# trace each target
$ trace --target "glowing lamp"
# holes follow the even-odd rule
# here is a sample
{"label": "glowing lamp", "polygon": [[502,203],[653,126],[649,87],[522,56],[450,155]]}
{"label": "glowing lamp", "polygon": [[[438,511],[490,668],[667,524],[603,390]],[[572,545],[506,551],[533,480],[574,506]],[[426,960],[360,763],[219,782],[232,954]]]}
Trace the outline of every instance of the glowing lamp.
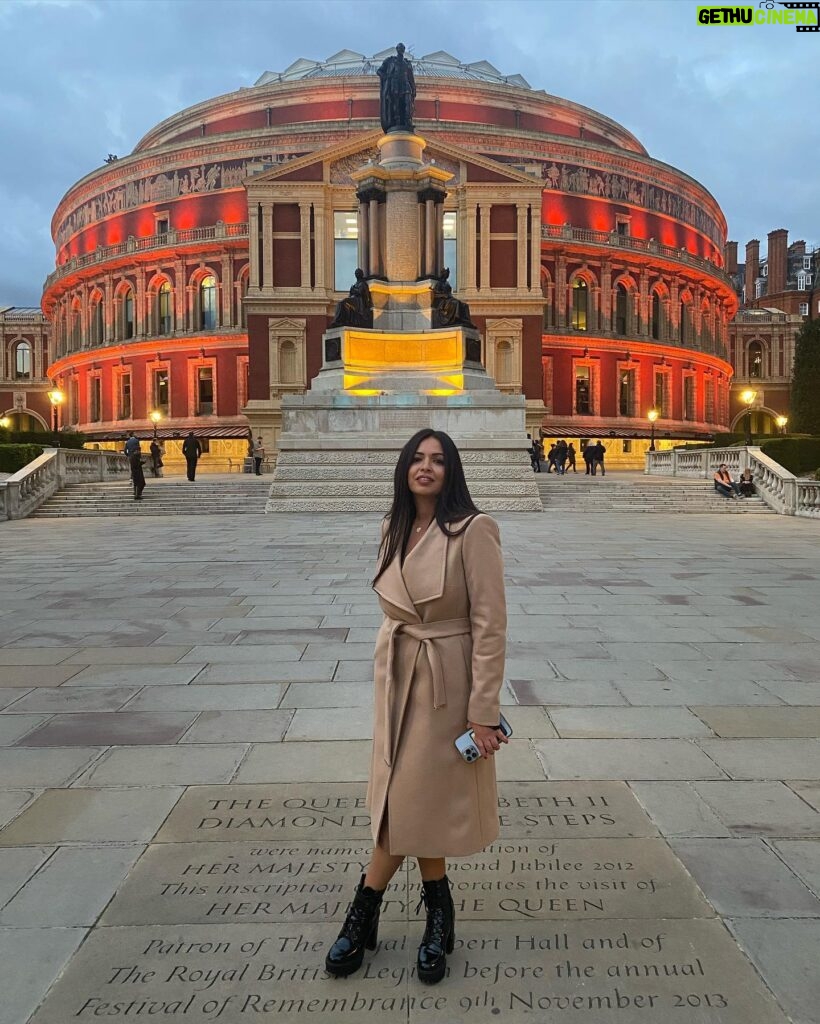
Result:
{"label": "glowing lamp", "polygon": [[659,410],[654,407],[648,411],[647,416],[650,422],[650,440],[649,451],[653,453],[656,449],[655,444],[655,423],[659,416]]}
{"label": "glowing lamp", "polygon": [[64,394],[60,389],[55,389],[48,392],[48,398],[52,406],[56,408],[62,404],[65,400]]}
{"label": "glowing lamp", "polygon": [[753,403],[756,397],[756,392],[752,390],[745,390],[740,396],[743,403],[749,406]]}
{"label": "glowing lamp", "polygon": [[788,422],[788,417],[781,415],[776,418],[776,426],[780,429],[781,433],[785,433],[785,429]]}
{"label": "glowing lamp", "polygon": [[11,425],[11,421],[9,417],[5,416],[0,419],[0,428],[4,429],[8,429]]}

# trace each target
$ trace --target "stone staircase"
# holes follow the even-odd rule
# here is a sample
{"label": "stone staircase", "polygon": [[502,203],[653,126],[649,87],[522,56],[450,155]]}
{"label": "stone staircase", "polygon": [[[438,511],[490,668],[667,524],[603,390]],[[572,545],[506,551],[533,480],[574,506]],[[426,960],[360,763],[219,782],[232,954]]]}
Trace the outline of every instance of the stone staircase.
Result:
{"label": "stone staircase", "polygon": [[642,513],[733,514],[776,514],[757,496],[746,499],[727,499],[716,493],[710,480],[652,476],[621,471],[611,471],[605,476],[586,476],[582,471],[577,474],[535,474],[545,511],[571,510],[576,513]]}
{"label": "stone staircase", "polygon": [[142,501],[134,501],[130,480],[105,483],[92,483],[69,486],[57,493],[32,514],[31,518],[194,515],[236,514],[264,514],[271,476],[200,474],[193,483],[182,477],[156,479],[148,478]]}
{"label": "stone staircase", "polygon": [[[388,511],[393,495],[393,476],[400,444],[365,450],[339,446],[319,451],[293,450],[280,450],[267,505],[268,512]],[[488,512],[510,509],[512,502],[519,511],[539,511],[539,495],[534,487],[528,459],[523,451],[511,452],[507,446],[494,449],[488,445],[480,450],[473,450],[466,444],[459,449],[471,494],[477,505]]]}

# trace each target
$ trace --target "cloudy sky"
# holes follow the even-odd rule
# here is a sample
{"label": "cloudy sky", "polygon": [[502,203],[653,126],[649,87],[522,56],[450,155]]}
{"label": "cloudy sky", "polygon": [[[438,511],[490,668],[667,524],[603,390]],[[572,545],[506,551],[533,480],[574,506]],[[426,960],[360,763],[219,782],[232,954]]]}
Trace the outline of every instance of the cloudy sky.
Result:
{"label": "cloudy sky", "polygon": [[702,27],[696,23],[696,0],[261,0],[0,0],[0,136],[3,156],[0,162],[0,304],[39,305],[42,283],[55,261],[49,223],[56,204],[71,184],[101,164],[108,152],[127,154],[152,125],[190,104],[252,84],[264,70],[281,71],[300,56],[321,60],[344,47],[370,55],[403,40],[416,56],[444,48],[465,62],[487,59],[505,74],[521,73],[533,86],[597,109],[634,131],[652,155],[693,175],[714,193],[728,218],[730,237],[744,243],[777,227],[788,227],[791,238],[820,244],[820,205],[817,198],[817,156],[820,151],[820,33],[797,33],[792,26]]}

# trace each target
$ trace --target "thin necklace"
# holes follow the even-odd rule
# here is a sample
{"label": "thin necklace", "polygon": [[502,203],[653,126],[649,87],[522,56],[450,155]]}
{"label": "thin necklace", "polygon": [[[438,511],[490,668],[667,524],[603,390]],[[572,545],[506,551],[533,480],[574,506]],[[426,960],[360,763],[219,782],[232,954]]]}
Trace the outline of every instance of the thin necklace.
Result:
{"label": "thin necklace", "polygon": [[[421,533],[424,526],[418,526],[416,529],[416,533]],[[426,526],[427,528],[431,524],[433,516],[431,519],[427,522]]]}

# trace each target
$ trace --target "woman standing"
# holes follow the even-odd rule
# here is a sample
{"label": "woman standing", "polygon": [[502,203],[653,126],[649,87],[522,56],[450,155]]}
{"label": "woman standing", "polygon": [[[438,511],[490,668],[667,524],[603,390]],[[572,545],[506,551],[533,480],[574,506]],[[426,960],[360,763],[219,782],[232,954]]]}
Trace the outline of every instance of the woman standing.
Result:
{"label": "woman standing", "polygon": [[[361,967],[365,949],[376,948],[379,912],[385,889],[407,855],[417,858],[428,921],[418,953],[418,977],[429,984],[442,980],[454,941],[454,910],[444,858],[471,855],[491,844],[499,834],[494,754],[507,739],[500,730],[499,694],[504,671],[506,618],[501,545],[496,521],[478,511],[470,496],[458,451],[448,434],[428,429],[418,432],[403,448],[395,470],[393,505],[383,527],[379,567],[373,584],[385,616],[377,638],[375,653],[375,719],[368,792],[374,850],[341,931],[326,959],[327,972],[343,977]],[[471,764],[462,759],[453,742],[470,727],[481,758]]]}

